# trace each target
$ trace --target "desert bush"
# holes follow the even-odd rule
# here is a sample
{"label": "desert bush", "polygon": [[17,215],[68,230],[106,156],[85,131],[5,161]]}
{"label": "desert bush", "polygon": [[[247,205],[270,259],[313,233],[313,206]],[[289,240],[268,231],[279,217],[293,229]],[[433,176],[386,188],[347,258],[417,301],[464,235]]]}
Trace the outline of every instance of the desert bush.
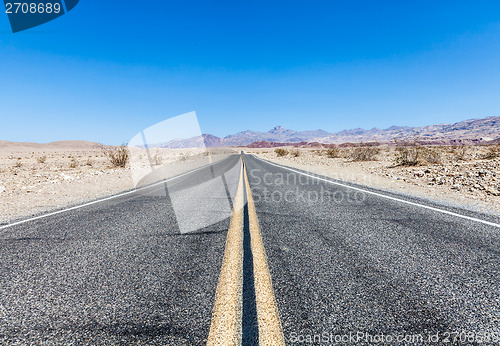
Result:
{"label": "desert bush", "polygon": [[289,152],[285,149],[281,148],[277,148],[276,147],[275,152],[278,157],[282,157],[287,155],[288,153]]}
{"label": "desert bush", "polygon": [[452,147],[453,151],[452,151],[456,159],[459,160],[465,161],[466,159],[467,154],[468,150],[468,147],[464,145],[460,145],[458,146],[454,146]]}
{"label": "desert bush", "polygon": [[483,159],[494,159],[500,157],[500,145],[491,145],[493,146],[489,146],[487,152],[483,155]]}
{"label": "desert bush", "polygon": [[122,146],[117,146],[103,147],[103,155],[107,157],[112,166],[124,168],[128,163],[130,158],[129,151],[128,147],[124,144],[120,145]]}
{"label": "desert bush", "polygon": [[353,161],[371,161],[375,160],[376,155],[380,152],[379,148],[375,146],[363,144],[360,145],[352,149],[349,153],[349,159]]}
{"label": "desert bush", "polygon": [[158,150],[156,150],[156,151],[152,158],[152,163],[154,166],[158,166],[162,164],[163,162],[163,158],[160,154]]}
{"label": "desert bush", "polygon": [[439,149],[435,148],[434,149],[430,148],[422,147],[421,150],[422,154],[421,155],[423,159],[426,162],[430,164],[439,164],[443,162],[443,158],[442,153]]}
{"label": "desert bush", "polygon": [[296,149],[297,150],[293,150],[289,153],[294,157],[300,157],[301,155],[301,154],[300,150]]}
{"label": "desert bush", "polygon": [[340,157],[340,150],[337,148],[329,148],[329,149],[325,151],[326,156],[330,158],[336,158]]}
{"label": "desert bush", "polygon": [[183,154],[181,154],[179,158],[180,161],[185,162],[183,161],[188,161],[190,157],[189,154],[185,153]]}
{"label": "desert bush", "polygon": [[443,150],[445,152],[451,154],[455,154],[456,150],[457,147],[458,149],[458,145],[455,145],[451,146],[437,146],[437,148],[439,148]]}
{"label": "desert bush", "polygon": [[18,159],[15,165],[14,166],[14,167],[19,168],[21,168],[23,164],[22,163],[21,158],[18,158]]}
{"label": "desert bush", "polygon": [[78,165],[78,163],[76,159],[74,158],[72,158],[69,165],[70,168],[76,168]]}
{"label": "desert bush", "polygon": [[394,160],[396,165],[407,166],[415,166],[419,164],[420,155],[421,147],[417,146],[412,147],[406,146],[402,146],[400,147],[396,147],[396,151]]}
{"label": "desert bush", "polygon": [[396,139],[394,139],[396,145],[394,161],[396,165],[405,166],[417,166],[420,162],[421,154],[422,150],[422,146],[419,144],[417,138],[410,141],[399,141]]}
{"label": "desert bush", "polygon": [[46,162],[47,157],[45,154],[44,156],[38,157],[37,160],[38,163],[42,164]]}
{"label": "desert bush", "polygon": [[93,165],[93,160],[92,162],[91,158],[88,158],[87,162],[86,163],[87,166],[92,167]]}
{"label": "desert bush", "polygon": [[163,157],[161,155],[155,154],[153,157],[153,164],[154,166],[158,166],[162,164],[163,160]]}

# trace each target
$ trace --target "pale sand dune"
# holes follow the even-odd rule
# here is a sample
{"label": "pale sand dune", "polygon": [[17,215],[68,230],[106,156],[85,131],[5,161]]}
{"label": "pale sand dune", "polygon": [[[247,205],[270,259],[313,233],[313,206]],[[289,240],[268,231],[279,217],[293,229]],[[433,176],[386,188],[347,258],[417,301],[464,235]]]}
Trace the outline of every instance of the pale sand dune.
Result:
{"label": "pale sand dune", "polygon": [[47,143],[16,142],[0,141],[0,153],[23,152],[29,151],[36,152],[44,151],[65,150],[90,150],[95,149],[100,147],[101,145],[97,143],[88,141],[59,141]]}

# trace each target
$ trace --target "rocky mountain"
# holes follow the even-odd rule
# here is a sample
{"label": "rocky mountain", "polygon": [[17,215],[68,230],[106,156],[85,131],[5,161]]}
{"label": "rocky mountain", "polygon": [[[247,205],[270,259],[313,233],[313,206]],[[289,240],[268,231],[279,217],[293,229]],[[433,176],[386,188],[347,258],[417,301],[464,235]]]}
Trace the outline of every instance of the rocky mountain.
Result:
{"label": "rocky mountain", "polygon": [[303,131],[296,131],[285,128],[281,126],[277,126],[266,132],[262,132],[247,130],[221,138],[208,134],[183,140],[178,140],[160,144],[155,146],[167,148],[179,148],[198,147],[204,142],[206,147],[244,146],[256,142],[264,141],[269,142],[289,142],[291,143],[306,142],[318,137],[325,137],[331,135],[331,134],[323,130]]}
{"label": "rocky mountain", "polygon": [[324,137],[314,139],[321,143],[334,143],[338,144],[342,143],[351,142],[355,143],[362,142],[391,142],[396,138],[402,140],[412,138],[417,138],[424,142],[440,144],[446,144],[451,141],[486,142],[500,137],[500,117],[486,117],[488,118],[466,120],[452,124],[443,124],[420,127],[392,126],[386,129],[382,129],[375,128],[368,130],[360,129],[362,128],[341,131]]}
{"label": "rocky mountain", "polygon": [[304,142],[308,143],[317,142],[323,144],[334,144],[368,142],[391,143],[395,138],[401,140],[416,138],[423,142],[434,144],[481,143],[487,143],[500,137],[500,117],[486,117],[488,118],[466,120],[452,124],[442,124],[420,127],[394,126],[384,129],[373,128],[368,130],[358,128],[332,133],[323,130],[303,131],[296,131],[277,126],[266,132],[262,132],[247,130],[221,138],[208,134],[188,139],[159,144],[158,147],[176,148],[199,147],[204,144],[208,147],[246,146],[255,142],[266,143],[299,143]]}

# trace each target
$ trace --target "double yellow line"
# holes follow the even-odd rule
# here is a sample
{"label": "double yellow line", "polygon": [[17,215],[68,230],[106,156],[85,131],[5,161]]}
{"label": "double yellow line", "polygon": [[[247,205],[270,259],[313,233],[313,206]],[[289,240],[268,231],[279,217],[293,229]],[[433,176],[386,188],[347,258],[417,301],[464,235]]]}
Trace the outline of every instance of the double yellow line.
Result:
{"label": "double yellow line", "polygon": [[[284,337],[269,270],[265,250],[262,239],[254,202],[252,197],[245,164],[242,157],[240,177],[232,215],[226,241],[225,252],[216,292],[211,324],[207,345],[242,345],[242,326],[243,286],[243,266],[244,250],[243,246],[244,232],[244,206],[247,201],[248,215],[254,278],[258,328],[260,345],[285,345]],[[245,202],[245,190],[247,199]]]}

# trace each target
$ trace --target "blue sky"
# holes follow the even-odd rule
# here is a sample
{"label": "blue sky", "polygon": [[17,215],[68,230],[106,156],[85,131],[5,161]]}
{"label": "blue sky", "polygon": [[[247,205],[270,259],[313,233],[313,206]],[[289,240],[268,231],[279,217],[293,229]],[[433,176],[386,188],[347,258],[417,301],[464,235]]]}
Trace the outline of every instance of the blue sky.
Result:
{"label": "blue sky", "polygon": [[500,115],[500,1],[249,1],[104,1],[82,0],[71,12],[51,22],[24,32],[12,35],[6,14],[0,14],[0,136],[0,140],[45,142],[72,139],[80,139],[116,144],[126,141],[142,129],[167,118],[196,110],[203,132],[221,136],[248,129],[266,131],[277,124],[297,130],[323,129],[331,132],[350,128],[383,128],[393,125],[417,126],[438,123],[449,123],[471,118]]}

